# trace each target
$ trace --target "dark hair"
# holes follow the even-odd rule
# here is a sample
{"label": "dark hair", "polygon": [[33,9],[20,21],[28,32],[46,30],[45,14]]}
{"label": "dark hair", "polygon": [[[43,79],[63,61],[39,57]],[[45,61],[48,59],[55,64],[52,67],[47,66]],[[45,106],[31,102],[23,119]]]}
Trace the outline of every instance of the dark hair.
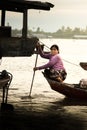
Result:
{"label": "dark hair", "polygon": [[55,44],[51,46],[50,49],[51,51],[53,47],[57,49],[59,52],[59,48],[58,45]]}

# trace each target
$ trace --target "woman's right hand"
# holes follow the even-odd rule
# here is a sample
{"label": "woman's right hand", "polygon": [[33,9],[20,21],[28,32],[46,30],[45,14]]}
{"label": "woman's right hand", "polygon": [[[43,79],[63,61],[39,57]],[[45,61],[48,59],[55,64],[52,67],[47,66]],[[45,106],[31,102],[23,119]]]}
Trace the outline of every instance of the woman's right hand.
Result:
{"label": "woman's right hand", "polygon": [[39,42],[37,42],[36,47],[40,47],[41,46]]}
{"label": "woman's right hand", "polygon": [[37,42],[36,46],[36,50],[37,50],[39,54],[39,51],[43,50],[41,48],[41,46],[39,42]]}

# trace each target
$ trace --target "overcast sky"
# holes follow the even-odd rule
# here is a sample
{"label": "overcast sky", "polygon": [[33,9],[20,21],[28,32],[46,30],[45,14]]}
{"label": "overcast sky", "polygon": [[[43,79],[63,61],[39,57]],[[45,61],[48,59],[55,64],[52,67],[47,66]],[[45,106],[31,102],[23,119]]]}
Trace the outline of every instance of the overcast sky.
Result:
{"label": "overcast sky", "polygon": [[[48,2],[52,2],[50,3],[54,4],[54,8],[50,8],[52,9],[50,11],[46,11],[40,10],[42,11],[36,10],[29,10],[28,13],[28,30],[29,28],[35,30],[38,28],[36,27],[40,27],[40,29],[45,31],[48,32],[54,32],[56,31],[63,26],[67,27],[68,26],[72,28],[77,27],[83,28],[85,29],[87,25],[87,0],[45,0],[47,1],[43,0],[38,0],[36,1]],[[13,27],[11,28],[16,28],[21,29],[22,27],[22,14],[18,13],[19,14],[15,13],[9,12],[7,14],[6,21],[6,25],[9,21],[9,24]]]}

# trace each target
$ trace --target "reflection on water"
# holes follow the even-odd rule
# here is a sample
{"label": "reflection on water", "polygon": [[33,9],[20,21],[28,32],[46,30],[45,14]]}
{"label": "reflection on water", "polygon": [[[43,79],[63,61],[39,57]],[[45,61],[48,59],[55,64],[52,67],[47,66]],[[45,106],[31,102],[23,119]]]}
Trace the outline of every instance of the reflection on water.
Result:
{"label": "reflection on water", "polygon": [[[50,122],[44,122],[48,124],[47,125],[51,122],[54,127],[56,128],[55,123],[59,128],[63,128],[68,130],[68,126],[69,127],[74,130],[77,129],[74,125],[78,125],[78,129],[81,128],[81,130],[85,130],[87,121],[87,103],[85,102],[65,98],[65,96],[56,92],[52,90],[46,80],[43,76],[41,72],[41,71],[36,72],[31,95],[31,98],[27,97],[29,96],[30,89],[33,73],[33,69],[36,56],[34,55],[31,57],[13,57],[6,58],[8,57],[3,58],[1,66],[1,70],[5,69],[13,74],[13,79],[10,88],[11,88],[9,91],[8,102],[14,105],[15,111],[21,114],[25,113],[27,116],[27,114],[31,115],[31,114],[35,116],[36,115],[38,116],[43,115],[45,119],[43,120],[47,119],[48,120],[52,115],[54,119],[50,119]],[[86,47],[87,49],[87,44],[85,40],[81,41],[82,40],[73,40],[49,39],[44,39],[43,42],[49,46],[53,44],[54,43],[59,45],[60,49],[61,55],[66,61],[64,59],[64,62],[66,69],[68,73],[67,80],[66,78],[65,82],[74,83],[78,83],[81,78],[86,78],[87,72],[82,69],[79,65],[79,62],[87,59],[87,52]],[[36,65],[41,65],[47,62],[46,60],[42,59],[39,56],[38,60],[38,64]],[[38,122],[42,123],[40,119],[38,117]],[[0,98],[2,95],[0,91]],[[32,123],[35,123],[34,119]],[[75,67],[74,63],[75,64],[77,65]],[[39,126],[39,127],[43,128],[40,126]],[[79,45],[79,50],[78,48]],[[81,58],[80,56],[81,53]],[[68,61],[70,62],[65,62]],[[52,121],[55,120],[54,122]],[[0,99],[1,102],[1,98]]]}

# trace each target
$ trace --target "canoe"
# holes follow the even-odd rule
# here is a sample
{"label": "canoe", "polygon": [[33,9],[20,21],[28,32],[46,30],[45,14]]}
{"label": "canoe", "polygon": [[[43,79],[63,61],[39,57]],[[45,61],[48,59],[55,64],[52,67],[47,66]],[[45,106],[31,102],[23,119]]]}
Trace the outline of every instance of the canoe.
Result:
{"label": "canoe", "polygon": [[80,62],[80,66],[85,70],[87,70],[87,62]]}
{"label": "canoe", "polygon": [[43,71],[43,74],[49,84],[51,88],[51,89],[64,95],[69,98],[78,99],[83,100],[87,100],[87,89],[80,88],[80,85],[78,84],[71,84],[62,82],[62,83],[55,81],[47,77],[47,76]]}

